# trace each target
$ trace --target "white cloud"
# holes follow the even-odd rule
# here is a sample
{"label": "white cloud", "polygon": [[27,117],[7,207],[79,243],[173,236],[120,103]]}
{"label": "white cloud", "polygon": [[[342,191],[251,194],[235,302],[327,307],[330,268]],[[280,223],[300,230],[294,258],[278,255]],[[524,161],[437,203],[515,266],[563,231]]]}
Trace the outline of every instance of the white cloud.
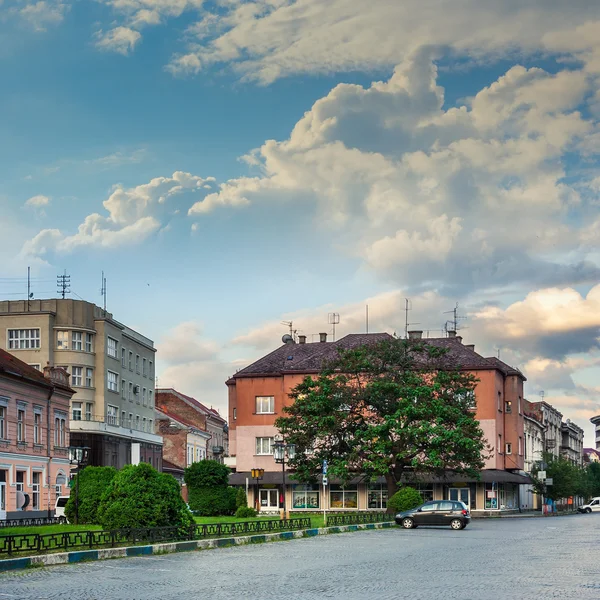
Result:
{"label": "white cloud", "polygon": [[49,205],[50,201],[49,197],[42,195],[37,195],[30,198],[25,202],[25,206],[35,208],[41,208]]}
{"label": "white cloud", "polygon": [[42,256],[51,252],[68,253],[80,247],[89,246],[109,248],[140,243],[161,228],[163,220],[175,213],[177,209],[172,209],[168,202],[173,196],[186,192],[202,191],[207,180],[189,173],[178,171],[170,177],[160,177],[152,179],[149,183],[130,188],[126,188],[119,184],[113,187],[111,194],[102,204],[108,213],[106,217],[96,213],[87,216],[79,226],[76,234],[66,235],[58,229],[45,229],[24,244],[22,251],[24,255]]}
{"label": "white cloud", "polygon": [[62,22],[70,7],[67,3],[56,0],[40,0],[36,2],[28,2],[22,8],[18,9],[19,16],[26,21],[37,31],[46,31],[48,26],[56,25]]}
{"label": "white cloud", "polygon": [[95,35],[96,40],[95,45],[99,49],[107,51],[113,51],[123,55],[127,55],[134,50],[136,46],[142,37],[140,33],[128,27],[120,26],[105,32],[100,29]]}
{"label": "white cloud", "polygon": [[157,350],[162,360],[169,364],[183,364],[214,359],[217,355],[219,351],[219,347],[214,341],[204,339],[202,335],[203,329],[202,324],[194,321],[180,323],[168,332],[157,345]]}

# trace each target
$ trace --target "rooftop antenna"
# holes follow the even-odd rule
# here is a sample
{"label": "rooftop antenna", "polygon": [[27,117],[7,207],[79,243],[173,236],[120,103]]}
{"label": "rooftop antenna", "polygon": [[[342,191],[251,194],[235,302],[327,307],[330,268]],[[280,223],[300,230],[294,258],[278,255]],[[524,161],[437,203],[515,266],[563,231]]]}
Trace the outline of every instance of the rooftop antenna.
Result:
{"label": "rooftop antenna", "polygon": [[332,327],[332,335],[334,343],[335,341],[335,327],[337,323],[338,325],[340,321],[340,317],[339,313],[328,313],[328,323],[333,326]]}
{"label": "rooftop antenna", "polygon": [[62,299],[65,299],[66,294],[70,292],[70,278],[65,269],[63,275],[57,276],[57,282],[58,294],[61,295]]}
{"label": "rooftop antenna", "polygon": [[103,297],[103,306],[104,316],[106,316],[106,303],[107,293],[106,278],[104,274],[104,271],[102,271],[102,283],[101,290],[100,292]]}
{"label": "rooftop antenna", "polygon": [[[455,307],[450,311],[445,311],[444,314],[453,314],[453,318],[452,321],[446,321],[444,328],[446,335],[450,331],[458,332],[459,328],[459,320],[467,318],[463,316],[459,316],[458,311],[459,303],[457,302]],[[448,329],[448,324],[451,324],[452,328]]]}
{"label": "rooftop antenna", "polygon": [[31,288],[30,268],[28,265],[27,286],[27,311],[31,310],[30,309],[30,299],[32,299],[33,295],[30,288]]}
{"label": "rooftop antenna", "polygon": [[293,322],[291,321],[282,321],[281,323],[289,328],[289,334],[294,342],[295,340],[296,342],[296,336],[297,330],[293,328]]}
{"label": "rooftop antenna", "polygon": [[539,395],[541,399],[541,401],[544,401],[545,394],[544,390],[541,390],[539,393]]}
{"label": "rooftop antenna", "polygon": [[418,322],[410,323],[408,321],[408,314],[412,309],[412,302],[409,298],[405,298],[405,310],[404,308],[405,314],[405,339],[408,339],[408,332],[409,326],[420,324]]}

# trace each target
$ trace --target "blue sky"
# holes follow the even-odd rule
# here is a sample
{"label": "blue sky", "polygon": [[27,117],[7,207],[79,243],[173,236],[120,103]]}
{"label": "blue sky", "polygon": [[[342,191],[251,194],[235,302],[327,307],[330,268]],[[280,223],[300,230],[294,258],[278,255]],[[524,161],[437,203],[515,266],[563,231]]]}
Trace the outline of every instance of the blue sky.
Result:
{"label": "blue sky", "polygon": [[465,317],[463,336],[485,355],[497,354],[526,373],[530,400],[544,390],[546,399],[586,429],[587,445],[594,445],[589,417],[600,412],[600,243],[598,156],[600,152],[600,13],[590,2],[552,3],[530,0],[526,8],[487,1],[398,1],[316,0],[40,0],[6,0],[0,7],[0,125],[2,270],[0,296],[14,298],[24,293],[27,265],[32,267],[36,296],[52,295],[55,275],[67,269],[76,295],[98,303],[101,271],[108,277],[108,306],[117,318],[157,341],[160,385],[172,385],[220,408],[226,408],[225,377],[278,344],[287,319],[308,336],[327,329],[327,312],[342,314],[338,334],[364,330],[365,305],[369,304],[370,330],[404,331],[404,297],[412,298],[411,321],[436,336],[456,301]]}

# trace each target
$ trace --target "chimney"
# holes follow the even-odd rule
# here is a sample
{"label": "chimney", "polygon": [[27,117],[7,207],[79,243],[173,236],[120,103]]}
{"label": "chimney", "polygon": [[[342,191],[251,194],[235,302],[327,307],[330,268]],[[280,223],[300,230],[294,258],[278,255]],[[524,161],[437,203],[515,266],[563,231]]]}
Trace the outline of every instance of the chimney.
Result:
{"label": "chimney", "polygon": [[322,343],[327,342],[327,333],[319,333],[320,341]]}
{"label": "chimney", "polygon": [[452,338],[456,337],[456,331],[454,330],[449,330],[447,331],[448,337]]}
{"label": "chimney", "polygon": [[298,338],[299,344],[305,344],[306,342],[306,335],[298,335]]}
{"label": "chimney", "polygon": [[408,339],[411,340],[417,340],[422,339],[422,335],[423,331],[421,330],[411,330],[413,331],[408,331]]}
{"label": "chimney", "polygon": [[465,349],[466,348],[474,352],[475,350],[475,345],[473,344],[467,344],[469,345],[465,345]]}

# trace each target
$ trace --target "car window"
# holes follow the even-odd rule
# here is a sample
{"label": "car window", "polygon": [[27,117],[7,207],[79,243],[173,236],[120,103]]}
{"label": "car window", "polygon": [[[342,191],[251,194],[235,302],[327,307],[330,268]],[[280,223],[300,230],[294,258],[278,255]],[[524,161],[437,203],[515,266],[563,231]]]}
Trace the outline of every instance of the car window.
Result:
{"label": "car window", "polygon": [[439,507],[438,510],[445,511],[452,511],[454,506],[454,503],[449,501],[443,501],[439,503]]}
{"label": "car window", "polygon": [[591,502],[590,505],[596,505],[600,502],[597,500],[595,500]]}
{"label": "car window", "polygon": [[56,506],[59,507],[65,507],[67,503],[69,498],[67,497],[60,497],[57,499]]}
{"label": "car window", "polygon": [[456,510],[462,510],[466,509],[466,507],[463,503],[459,502],[454,502],[453,505],[453,509]]}
{"label": "car window", "polygon": [[438,504],[437,502],[433,502],[424,505],[421,507],[421,511],[433,511],[438,509]]}

